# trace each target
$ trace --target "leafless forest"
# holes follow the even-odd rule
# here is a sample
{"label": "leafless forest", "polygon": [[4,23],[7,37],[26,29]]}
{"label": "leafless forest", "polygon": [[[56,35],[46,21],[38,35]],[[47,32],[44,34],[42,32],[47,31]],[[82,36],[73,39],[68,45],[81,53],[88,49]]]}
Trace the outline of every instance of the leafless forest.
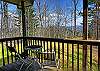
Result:
{"label": "leafless forest", "polygon": [[[35,0],[34,2],[34,6],[26,7],[25,8],[26,21],[25,22],[26,24],[27,36],[39,36],[44,37],[61,38],[67,38],[82,37],[83,31],[82,26],[83,28],[83,20],[82,22],[83,16],[82,18],[83,12],[83,8],[78,6],[80,4],[80,0],[70,0],[71,4],[70,8],[66,3],[62,6],[59,1],[53,0]],[[1,1],[0,4],[0,36],[1,38],[10,37],[18,37],[22,36],[22,28],[21,11],[18,7],[13,5],[11,6],[15,6],[12,8],[10,6],[11,4],[6,3]],[[100,39],[100,23],[100,1],[98,0],[95,1],[89,0],[88,9],[88,37],[92,39]],[[14,8],[16,9],[13,10],[13,8]]]}

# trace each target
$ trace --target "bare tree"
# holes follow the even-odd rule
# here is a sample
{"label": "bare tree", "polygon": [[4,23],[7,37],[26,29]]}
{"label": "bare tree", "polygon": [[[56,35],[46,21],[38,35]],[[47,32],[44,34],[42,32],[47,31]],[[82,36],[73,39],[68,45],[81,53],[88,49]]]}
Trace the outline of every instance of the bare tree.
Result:
{"label": "bare tree", "polygon": [[96,19],[97,29],[96,36],[97,34],[96,38],[97,40],[100,39],[100,33],[99,35],[100,29],[99,31],[100,25],[99,26],[100,21],[100,17],[99,19],[100,13],[100,1],[98,0],[96,0]]}
{"label": "bare tree", "polygon": [[42,36],[42,32],[43,34],[42,29],[43,25],[42,25],[41,12],[40,4],[40,0],[35,0],[37,6],[38,12],[39,21],[40,25],[39,30],[39,34],[38,35]]}
{"label": "bare tree", "polygon": [[42,0],[44,1],[43,6],[43,16],[44,28],[44,32],[43,36],[47,35],[46,28],[46,13],[47,9],[46,11],[47,7],[46,4],[46,0]]}
{"label": "bare tree", "polygon": [[3,2],[3,17],[2,15],[3,20],[2,18],[3,21],[1,27],[2,25],[2,29],[3,35],[1,36],[5,37],[8,37],[9,32],[8,34],[9,31],[8,26],[8,4],[5,2]]}
{"label": "bare tree", "polygon": [[71,10],[71,25],[72,37],[74,35],[73,28],[73,10]]}
{"label": "bare tree", "polygon": [[0,0],[0,4],[1,12],[1,20],[0,24],[1,22],[0,31],[1,31],[0,35],[1,33],[0,37],[2,38],[3,35],[1,34],[3,34],[2,29],[2,25],[3,13],[3,8],[2,10],[3,6],[1,1]]}
{"label": "bare tree", "polygon": [[73,4],[74,12],[74,36],[76,36],[76,14],[77,8],[78,0],[72,0]]}

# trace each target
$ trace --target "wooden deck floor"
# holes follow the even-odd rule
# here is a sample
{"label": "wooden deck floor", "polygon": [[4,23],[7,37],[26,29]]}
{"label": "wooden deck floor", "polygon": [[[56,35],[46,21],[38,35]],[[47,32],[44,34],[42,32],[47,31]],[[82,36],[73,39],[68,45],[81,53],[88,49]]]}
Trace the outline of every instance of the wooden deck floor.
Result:
{"label": "wooden deck floor", "polygon": [[[43,69],[42,70],[43,71],[63,71],[60,69],[55,68],[57,67],[50,67],[48,66]],[[40,71],[41,71],[41,70],[40,70]]]}

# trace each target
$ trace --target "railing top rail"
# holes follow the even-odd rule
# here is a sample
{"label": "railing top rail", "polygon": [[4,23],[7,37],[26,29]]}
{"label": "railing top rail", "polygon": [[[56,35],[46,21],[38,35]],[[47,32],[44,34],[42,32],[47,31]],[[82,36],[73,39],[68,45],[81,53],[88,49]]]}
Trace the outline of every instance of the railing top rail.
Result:
{"label": "railing top rail", "polygon": [[83,44],[92,45],[96,45],[96,46],[100,45],[100,40],[78,40],[70,39],[66,39],[54,38],[50,38],[38,37],[27,37],[25,38],[31,39],[44,41],[48,41],[57,42],[69,43],[73,44],[71,43],[76,44]]}
{"label": "railing top rail", "polygon": [[[100,45],[100,40],[80,40],[68,39],[64,39],[56,38],[52,38],[38,37],[24,37],[24,39],[28,39],[37,40],[45,41],[58,42],[66,43],[77,44],[83,44],[92,45],[96,45],[96,46]],[[0,42],[8,41],[15,40],[23,39],[23,37],[15,37],[11,38],[6,38],[0,39]]]}
{"label": "railing top rail", "polygon": [[23,39],[23,37],[15,37],[11,38],[4,38],[0,39],[0,42],[10,41],[15,40]]}

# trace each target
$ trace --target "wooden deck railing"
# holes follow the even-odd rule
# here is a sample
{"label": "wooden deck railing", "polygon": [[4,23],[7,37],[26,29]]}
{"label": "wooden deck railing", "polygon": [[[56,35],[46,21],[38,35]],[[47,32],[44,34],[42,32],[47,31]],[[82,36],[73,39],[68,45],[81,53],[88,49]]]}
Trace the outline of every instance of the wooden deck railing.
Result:
{"label": "wooden deck railing", "polygon": [[17,37],[15,38],[8,38],[0,39],[0,55],[1,53],[0,58],[0,65],[3,66],[7,64],[9,64],[13,62],[14,62],[15,59],[14,59],[13,55],[11,55],[8,49],[9,48],[6,48],[7,45],[12,46],[18,49],[16,50],[21,53],[23,50],[23,38],[21,37]]}
{"label": "wooden deck railing", "polygon": [[[75,40],[61,39],[51,38],[35,37],[24,37],[26,38],[21,37],[18,37],[14,38],[10,38],[0,39],[0,45],[1,43],[0,50],[1,48],[0,52],[1,52],[0,54],[2,54],[0,57],[1,57],[0,62],[3,65],[8,64],[14,62],[14,57],[11,55],[10,54],[7,48],[6,49],[6,45],[8,45],[16,47],[18,52],[20,53],[24,51],[23,48],[23,40],[24,38],[27,42],[27,45],[40,45],[44,48],[43,49],[42,51],[46,51],[46,50],[50,49],[50,51],[54,50],[56,53],[56,58],[59,59],[60,59],[60,64],[61,68],[62,68],[66,71],[66,70],[79,71],[84,70],[91,71],[95,70],[93,71],[100,71],[100,41],[88,40]],[[27,52],[31,55],[30,56],[32,55],[31,51]]]}

